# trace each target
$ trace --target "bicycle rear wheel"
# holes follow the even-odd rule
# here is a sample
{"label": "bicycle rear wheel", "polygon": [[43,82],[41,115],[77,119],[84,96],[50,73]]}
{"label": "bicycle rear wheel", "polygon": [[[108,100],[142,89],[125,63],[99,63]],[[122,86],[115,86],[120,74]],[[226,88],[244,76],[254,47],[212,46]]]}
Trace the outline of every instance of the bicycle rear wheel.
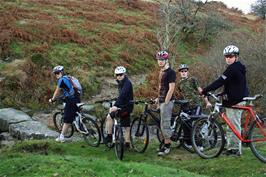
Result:
{"label": "bicycle rear wheel", "polygon": [[[266,163],[266,117],[260,118],[261,122],[260,123],[258,122],[254,122],[251,126],[250,130],[249,131],[249,139],[251,140],[250,144],[250,148],[253,154],[261,161],[265,163]],[[258,123],[260,124],[258,125],[257,123]]]}
{"label": "bicycle rear wheel", "polygon": [[[61,112],[56,112],[53,116],[53,121],[55,128],[58,133],[61,133],[64,122],[63,121],[63,113]],[[73,135],[74,131],[74,128],[72,124],[71,125],[68,129],[68,130],[64,136],[67,138],[69,138]]]}
{"label": "bicycle rear wheel", "polygon": [[132,123],[130,129],[130,138],[132,147],[138,152],[143,153],[147,149],[149,142],[149,130],[147,125],[141,117],[139,118],[135,118]]}
{"label": "bicycle rear wheel", "polygon": [[[94,120],[90,118],[83,115],[82,120],[83,123],[80,128],[88,131],[88,133],[84,134],[83,133],[83,137],[86,143],[91,146],[95,147],[99,146],[101,138],[100,130],[98,126]],[[81,127],[84,126],[86,127]]]}
{"label": "bicycle rear wheel", "polygon": [[225,144],[225,140],[224,133],[222,126],[215,120],[211,120],[210,122],[208,118],[203,118],[196,121],[192,129],[192,144],[194,149],[199,156],[206,159],[216,157],[220,155],[223,149]]}
{"label": "bicycle rear wheel", "polygon": [[116,126],[115,139],[115,149],[114,147],[116,156],[119,160],[121,160],[123,159],[124,151],[124,140],[122,128],[120,126]]}

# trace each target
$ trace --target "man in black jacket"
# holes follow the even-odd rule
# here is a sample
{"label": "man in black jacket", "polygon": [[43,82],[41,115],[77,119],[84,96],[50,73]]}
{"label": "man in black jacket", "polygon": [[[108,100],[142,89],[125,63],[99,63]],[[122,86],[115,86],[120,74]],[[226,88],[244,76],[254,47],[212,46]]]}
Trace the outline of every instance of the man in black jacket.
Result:
{"label": "man in black jacket", "polygon": [[[224,86],[223,98],[223,104],[226,108],[226,114],[230,121],[235,127],[237,131],[241,134],[241,120],[242,110],[232,109],[230,107],[237,104],[240,105],[244,105],[245,103],[243,100],[244,97],[248,96],[248,92],[246,80],[246,70],[245,66],[238,61],[239,51],[238,47],[233,45],[229,45],[224,49],[223,53],[225,60],[228,65],[227,69],[224,72],[219,78],[207,87],[203,89],[202,94],[206,95],[209,91],[218,89],[219,87]],[[228,127],[227,134],[227,150],[226,154],[230,155],[232,154],[240,156],[241,152],[242,154],[241,142]]]}
{"label": "man in black jacket", "polygon": [[[126,70],[127,69],[122,66],[118,66],[115,70],[115,74],[118,84],[118,90],[119,94],[114,106],[111,107],[107,116],[106,123],[108,134],[107,138],[107,142],[111,142],[112,140],[112,132],[113,120],[118,110],[118,113],[121,119],[121,126],[126,128],[125,129],[125,145],[127,148],[130,147],[130,114],[133,110],[133,103],[130,102],[133,100],[133,89],[131,81],[130,81],[126,75]],[[121,108],[120,109],[120,110],[117,109]]]}

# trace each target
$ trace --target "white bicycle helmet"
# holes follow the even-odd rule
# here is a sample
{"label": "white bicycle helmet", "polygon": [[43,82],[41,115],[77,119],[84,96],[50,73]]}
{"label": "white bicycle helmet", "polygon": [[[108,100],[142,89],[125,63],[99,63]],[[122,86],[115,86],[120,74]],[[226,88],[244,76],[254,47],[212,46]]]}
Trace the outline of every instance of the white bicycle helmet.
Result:
{"label": "white bicycle helmet", "polygon": [[126,68],[122,66],[119,66],[115,68],[114,74],[122,74],[126,73]]}
{"label": "white bicycle helmet", "polygon": [[224,57],[226,55],[239,55],[239,48],[233,45],[228,45],[230,46],[225,47],[223,51],[223,52]]}
{"label": "white bicycle helmet", "polygon": [[62,72],[64,69],[64,67],[60,65],[56,66],[53,68],[53,73],[55,73]]}

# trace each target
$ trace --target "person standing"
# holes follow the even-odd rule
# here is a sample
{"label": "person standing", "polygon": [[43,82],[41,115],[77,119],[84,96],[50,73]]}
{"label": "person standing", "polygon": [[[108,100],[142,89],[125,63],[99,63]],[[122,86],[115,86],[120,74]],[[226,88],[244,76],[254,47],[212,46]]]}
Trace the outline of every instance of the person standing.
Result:
{"label": "person standing", "polygon": [[[228,45],[230,46],[225,47],[223,51],[224,59],[228,66],[222,75],[216,80],[211,84],[203,89],[202,94],[205,95],[210,91],[215,90],[224,85],[223,98],[223,106],[226,107],[226,114],[230,121],[235,127],[237,131],[241,133],[241,122],[242,110],[240,110],[229,108],[235,105],[244,105],[246,101],[243,101],[243,98],[248,96],[248,91],[246,79],[246,69],[244,65],[239,61],[239,47],[232,45]],[[226,155],[235,155],[240,156],[242,153],[241,141],[237,138],[233,132],[227,126],[227,148]]]}
{"label": "person standing", "polygon": [[[194,115],[200,115],[202,110],[202,106],[203,106],[200,96],[202,89],[199,85],[199,84],[198,80],[194,77],[190,77],[189,74],[189,68],[187,64],[180,64],[178,69],[181,79],[178,84],[177,87],[179,92],[182,97],[182,99],[188,100],[189,101],[187,109],[185,110],[187,114]],[[191,146],[192,144],[190,136],[191,131],[189,127],[185,126],[183,128],[185,136],[186,136],[185,140],[187,145]],[[210,102],[208,100],[206,96],[204,99],[207,108],[211,107],[212,106]],[[191,126],[192,126],[192,122],[188,122]]]}
{"label": "person standing", "polygon": [[75,91],[73,86],[69,78],[64,72],[64,67],[59,65],[53,68],[53,72],[57,79],[57,86],[51,99],[49,99],[49,102],[53,102],[56,98],[62,95],[63,98],[65,103],[64,112],[63,122],[64,122],[61,133],[58,138],[56,138],[57,143],[58,142],[65,142],[65,135],[75,118],[75,115],[78,110],[77,103],[81,102],[80,101],[79,97],[75,96]]}
{"label": "person standing", "polygon": [[168,59],[169,55],[166,51],[159,51],[156,55],[157,62],[160,68],[159,79],[158,78],[159,84],[159,89],[158,98],[157,100],[159,104],[161,120],[161,128],[164,139],[164,145],[161,146],[159,151],[158,154],[160,156],[170,153],[171,139],[170,141],[171,133],[171,128],[170,130],[171,122],[172,112],[174,104],[172,100],[174,99],[173,94],[175,89],[176,75],[175,70],[171,69],[170,64]]}

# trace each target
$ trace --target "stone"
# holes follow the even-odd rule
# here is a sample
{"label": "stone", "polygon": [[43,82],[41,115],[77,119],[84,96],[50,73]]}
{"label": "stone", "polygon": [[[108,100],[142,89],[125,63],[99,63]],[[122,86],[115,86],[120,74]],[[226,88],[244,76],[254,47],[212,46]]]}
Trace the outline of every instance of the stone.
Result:
{"label": "stone", "polygon": [[30,121],[32,120],[30,116],[23,112],[22,111],[11,108],[3,108],[5,109],[0,109],[0,131],[5,132],[9,130],[9,125],[21,122]]}

